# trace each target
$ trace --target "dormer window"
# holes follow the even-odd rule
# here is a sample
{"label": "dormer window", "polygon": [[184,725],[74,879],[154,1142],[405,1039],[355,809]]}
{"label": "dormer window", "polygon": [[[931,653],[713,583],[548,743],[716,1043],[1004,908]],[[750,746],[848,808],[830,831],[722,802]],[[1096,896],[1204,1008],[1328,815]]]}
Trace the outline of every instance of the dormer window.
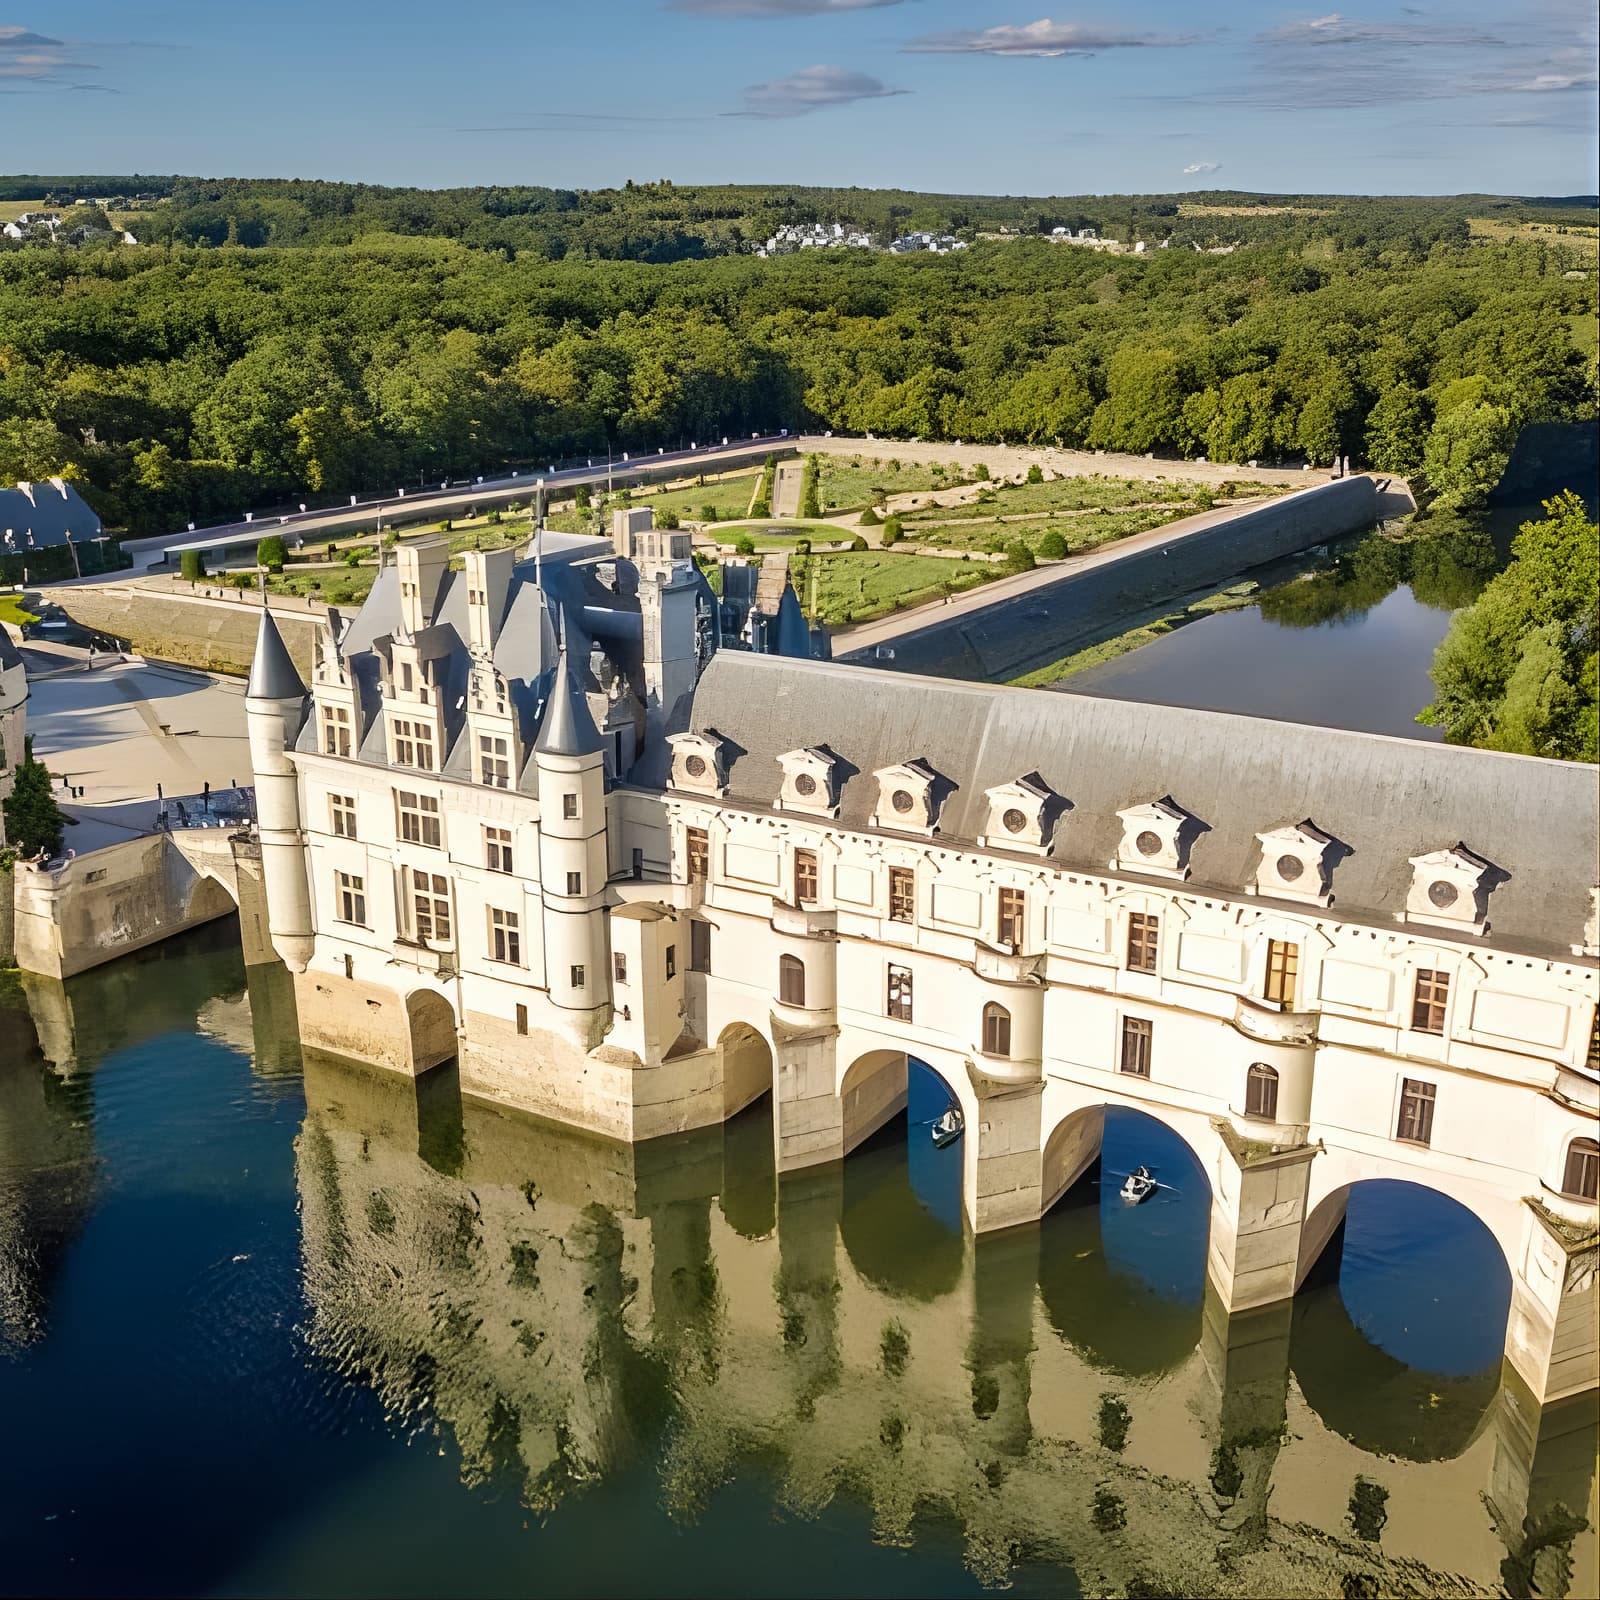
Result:
{"label": "dormer window", "polygon": [[1252,891],[1258,894],[1310,904],[1328,905],[1332,899],[1330,888],[1333,867],[1342,852],[1339,842],[1319,828],[1308,818],[1298,823],[1257,834],[1263,850]]}
{"label": "dormer window", "polygon": [[988,814],[985,832],[978,838],[981,846],[1036,855],[1047,855],[1056,816],[1064,803],[1035,772],[987,791]]}
{"label": "dormer window", "polygon": [[954,786],[927,763],[920,759],[879,770],[873,774],[879,785],[879,794],[872,820],[875,827],[930,836],[937,831],[939,814],[945,797]]}
{"label": "dormer window", "polygon": [[670,786],[675,789],[717,797],[726,794],[726,779],[724,741],[713,729],[698,733],[684,733],[669,735],[667,741],[672,750]]}
{"label": "dormer window", "polygon": [[784,775],[777,802],[778,809],[824,816],[837,816],[842,776],[838,757],[824,747],[806,747],[778,756]]}
{"label": "dormer window", "polygon": [[1116,856],[1109,864],[1113,870],[1133,871],[1143,874],[1183,879],[1190,875],[1189,857],[1195,839],[1207,829],[1203,823],[1167,795],[1158,800],[1125,809],[1117,813],[1123,824],[1123,837]]}
{"label": "dormer window", "polygon": [[1504,876],[1488,861],[1459,841],[1455,846],[1409,859],[1414,874],[1407,898],[1404,920],[1480,934],[1487,931],[1487,899],[1493,888]]}

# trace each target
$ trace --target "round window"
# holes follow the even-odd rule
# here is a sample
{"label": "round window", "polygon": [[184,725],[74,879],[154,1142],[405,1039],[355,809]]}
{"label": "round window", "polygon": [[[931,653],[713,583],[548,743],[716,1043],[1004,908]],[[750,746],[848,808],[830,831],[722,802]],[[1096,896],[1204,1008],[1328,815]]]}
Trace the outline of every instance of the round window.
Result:
{"label": "round window", "polygon": [[1002,818],[1002,824],[1006,831],[1013,834],[1021,833],[1027,827],[1027,819],[1024,813],[1018,809],[1012,808],[1005,811]]}
{"label": "round window", "polygon": [[697,754],[691,754],[685,760],[684,766],[686,774],[692,778],[698,779],[703,777],[707,770],[707,763],[704,757]]}
{"label": "round window", "polygon": [[904,789],[898,789],[893,792],[891,798],[891,804],[895,812],[903,814],[910,812],[913,808],[914,802],[912,795]]}
{"label": "round window", "polygon": [[809,797],[815,794],[817,787],[816,779],[810,773],[800,773],[795,780],[795,790],[801,797]]}
{"label": "round window", "polygon": [[1163,848],[1163,843],[1160,837],[1152,831],[1145,830],[1139,833],[1135,840],[1135,847],[1139,854],[1146,857],[1152,857],[1160,854]]}
{"label": "round window", "polygon": [[1280,880],[1286,883],[1293,883],[1301,877],[1305,869],[1303,861],[1297,856],[1285,854],[1279,857],[1275,864],[1275,871]]}
{"label": "round window", "polygon": [[1435,880],[1428,888],[1428,898],[1434,906],[1442,909],[1451,907],[1458,899],[1458,889],[1447,880]]}

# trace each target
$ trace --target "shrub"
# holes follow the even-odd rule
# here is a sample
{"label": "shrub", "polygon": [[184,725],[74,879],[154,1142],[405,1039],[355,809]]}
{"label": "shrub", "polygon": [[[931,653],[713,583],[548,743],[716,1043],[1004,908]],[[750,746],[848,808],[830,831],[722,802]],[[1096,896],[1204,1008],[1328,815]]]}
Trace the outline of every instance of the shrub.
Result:
{"label": "shrub", "polygon": [[499,525],[502,520],[502,513],[497,509],[490,509],[485,516],[485,521],[487,525]]}
{"label": "shrub", "polygon": [[819,458],[814,454],[807,457],[803,470],[801,491],[799,505],[799,516],[803,518],[819,518],[822,514],[818,491]]}
{"label": "shrub", "polygon": [[1203,487],[1196,491],[1193,497],[1194,503],[1198,510],[1204,511],[1212,509],[1216,503],[1215,496],[1209,488]]}
{"label": "shrub", "polygon": [[680,527],[680,517],[677,511],[669,507],[658,510],[655,515],[655,524],[658,528],[666,530],[674,530]]}
{"label": "shrub", "polygon": [[591,494],[590,487],[585,484],[579,484],[575,490],[574,505],[576,510],[580,512],[588,511],[591,507]]}
{"label": "shrub", "polygon": [[1039,553],[1044,559],[1057,560],[1064,558],[1067,553],[1067,544],[1062,534],[1058,530],[1050,529],[1040,541]]}
{"label": "shrub", "polygon": [[868,547],[867,541],[859,534],[853,537],[851,545],[852,550],[857,551],[865,551]]}
{"label": "shrub", "polygon": [[717,522],[720,518],[719,510],[716,505],[701,505],[700,512],[701,520],[710,523]]}
{"label": "shrub", "polygon": [[974,474],[977,479],[981,481],[986,481],[990,479],[990,470],[986,464],[982,463],[978,463],[974,469]]}
{"label": "shrub", "polygon": [[812,552],[812,541],[809,539],[800,539],[796,541],[795,551],[798,556],[809,556]]}
{"label": "shrub", "polygon": [[349,568],[353,569],[359,566],[361,558],[360,553],[358,549],[351,549],[346,552],[344,558],[344,564]]}
{"label": "shrub", "polygon": [[1031,464],[1027,470],[1026,481],[1029,485],[1039,484],[1044,481],[1042,468],[1037,464]]}
{"label": "shrub", "polygon": [[250,573],[237,573],[230,577],[229,582],[233,587],[246,590],[252,588],[255,582],[255,576]]}
{"label": "shrub", "polygon": [[392,548],[398,544],[398,533],[392,529],[384,534],[383,539],[383,543],[385,547]]}
{"label": "shrub", "polygon": [[206,576],[206,569],[203,552],[191,549],[182,551],[180,555],[180,575],[186,580],[194,582]]}
{"label": "shrub", "polygon": [[737,554],[744,556],[749,556],[755,554],[755,544],[753,538],[747,533],[742,533],[736,538],[734,547]]}
{"label": "shrub", "polygon": [[770,516],[770,500],[763,494],[757,498],[752,508],[751,515],[758,518],[764,518]]}
{"label": "shrub", "polygon": [[277,573],[282,571],[286,556],[284,540],[280,535],[268,535],[259,540],[256,549],[256,561],[258,566],[266,567],[270,572]]}
{"label": "shrub", "polygon": [[879,526],[883,520],[873,507],[869,506],[860,514],[859,523],[864,526]]}
{"label": "shrub", "polygon": [[1011,570],[1020,572],[1032,570],[1036,564],[1033,554],[1025,543],[1019,540],[1008,544],[1005,548],[1006,565]]}
{"label": "shrub", "polygon": [[45,765],[34,758],[32,735],[24,739],[23,759],[15,769],[12,793],[1,804],[8,842],[24,857],[58,854],[61,849],[64,819],[53,793],[50,775]]}
{"label": "shrub", "polygon": [[452,529],[452,525],[451,520],[447,518],[441,521],[437,525],[437,531],[441,533],[449,533]]}
{"label": "shrub", "polygon": [[891,516],[882,524],[881,543],[885,546],[891,546],[898,542],[903,534],[899,517]]}

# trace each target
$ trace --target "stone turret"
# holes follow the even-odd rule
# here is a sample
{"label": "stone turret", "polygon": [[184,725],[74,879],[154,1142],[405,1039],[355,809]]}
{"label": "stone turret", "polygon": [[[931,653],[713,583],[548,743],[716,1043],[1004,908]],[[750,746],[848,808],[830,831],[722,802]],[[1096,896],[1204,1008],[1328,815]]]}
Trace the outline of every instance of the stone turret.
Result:
{"label": "stone turret", "polygon": [[254,779],[270,937],[274,950],[292,971],[305,971],[313,953],[313,926],[297,772],[290,751],[305,714],[307,691],[269,611],[263,611],[246,697],[247,725]]}
{"label": "stone turret", "polygon": [[608,944],[604,906],[608,864],[604,747],[563,641],[534,749],[540,807],[540,873],[548,990],[552,1004],[568,1015],[575,1037],[586,1049],[598,1044],[609,1012]]}

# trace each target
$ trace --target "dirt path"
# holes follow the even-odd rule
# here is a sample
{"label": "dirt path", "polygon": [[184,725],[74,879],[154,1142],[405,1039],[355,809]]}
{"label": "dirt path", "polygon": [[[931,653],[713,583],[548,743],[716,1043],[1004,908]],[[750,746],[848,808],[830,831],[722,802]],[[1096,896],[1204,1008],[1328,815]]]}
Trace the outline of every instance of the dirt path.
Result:
{"label": "dirt path", "polygon": [[802,462],[786,462],[779,465],[776,470],[772,496],[772,513],[776,518],[790,518],[798,516],[804,475],[804,466]]}

